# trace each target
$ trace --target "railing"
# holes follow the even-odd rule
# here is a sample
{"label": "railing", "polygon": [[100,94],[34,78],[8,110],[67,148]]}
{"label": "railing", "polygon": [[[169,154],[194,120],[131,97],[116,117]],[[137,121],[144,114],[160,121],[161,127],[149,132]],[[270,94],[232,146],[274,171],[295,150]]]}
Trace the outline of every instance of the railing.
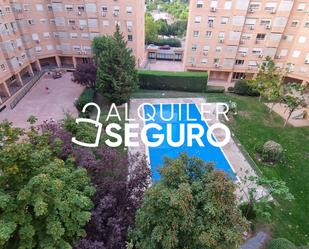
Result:
{"label": "railing", "polygon": [[30,90],[35,84],[45,73],[45,72],[46,71],[42,70],[31,79],[22,89],[14,99],[11,103],[10,105],[11,109],[14,109],[16,106],[22,99]]}

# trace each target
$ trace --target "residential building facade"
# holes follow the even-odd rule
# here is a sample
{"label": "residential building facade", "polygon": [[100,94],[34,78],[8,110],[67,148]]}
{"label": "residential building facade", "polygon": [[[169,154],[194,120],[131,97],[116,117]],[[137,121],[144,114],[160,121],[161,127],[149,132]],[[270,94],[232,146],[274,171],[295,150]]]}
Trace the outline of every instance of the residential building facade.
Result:
{"label": "residential building facade", "polygon": [[43,68],[61,67],[74,68],[79,63],[88,63],[92,56],[91,46],[91,42],[94,37],[106,34],[112,35],[115,29],[117,23],[120,27],[121,31],[128,43],[128,47],[132,50],[136,58],[136,63],[139,67],[143,62],[145,53],[144,44],[144,18],[145,4],[143,0],[78,0],[74,1],[62,0],[33,0],[29,1],[23,0],[0,0],[0,105],[5,103],[8,99],[18,91],[38,72]]}
{"label": "residential building facade", "polygon": [[280,68],[288,69],[287,78],[300,83],[309,81],[309,34],[309,0],[191,0],[190,7],[184,63],[185,70],[202,71],[208,71],[210,79],[215,80],[223,80],[229,82],[245,77],[253,77],[258,71],[258,65],[268,56],[272,57]]}

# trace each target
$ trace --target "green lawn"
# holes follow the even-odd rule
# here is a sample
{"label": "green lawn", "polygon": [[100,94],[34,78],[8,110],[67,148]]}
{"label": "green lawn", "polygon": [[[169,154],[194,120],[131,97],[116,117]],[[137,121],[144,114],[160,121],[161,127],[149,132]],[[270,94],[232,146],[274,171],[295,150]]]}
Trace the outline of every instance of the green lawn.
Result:
{"label": "green lawn", "polygon": [[[257,98],[222,94],[206,94],[207,101],[225,101],[232,100],[238,102],[239,115],[230,123],[230,127],[239,140],[249,153],[265,176],[279,178],[285,181],[296,199],[292,202],[279,201],[280,205],[274,210],[272,218],[274,237],[284,237],[292,241],[298,245],[303,245],[309,242],[309,143],[309,127],[303,128],[295,128],[291,126],[283,127],[284,120],[276,114],[270,114],[264,104],[260,103]],[[265,166],[256,159],[255,146],[268,140],[273,140],[281,144],[284,148],[287,161],[274,167]],[[196,97],[205,96],[205,94],[175,92],[155,91],[143,91],[136,92],[133,97],[138,98],[145,98],[150,97],[155,98],[164,97]]]}

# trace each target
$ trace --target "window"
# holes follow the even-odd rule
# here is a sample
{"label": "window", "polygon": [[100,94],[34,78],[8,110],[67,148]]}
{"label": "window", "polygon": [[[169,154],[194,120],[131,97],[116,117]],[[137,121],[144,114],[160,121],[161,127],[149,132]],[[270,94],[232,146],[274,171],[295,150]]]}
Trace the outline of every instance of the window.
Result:
{"label": "window", "polygon": [[87,33],[81,33],[81,38],[84,39],[89,39],[89,34]]}
{"label": "window", "polygon": [[300,3],[298,6],[297,10],[300,11],[304,11],[306,6],[306,4],[304,3]]}
{"label": "window", "polygon": [[103,17],[106,17],[107,16],[108,8],[106,6],[102,6],[102,13],[101,13]]}
{"label": "window", "polygon": [[260,10],[261,3],[257,2],[253,2],[251,3],[250,4],[250,5],[248,9],[249,9],[250,12],[252,9],[252,11],[256,11]]}
{"label": "window", "polygon": [[128,32],[132,32],[133,26],[133,22],[131,21],[127,21],[126,24],[127,24],[127,28]]}
{"label": "window", "polygon": [[299,39],[299,43],[303,44],[306,43],[307,37],[303,36],[300,36]]}
{"label": "window", "polygon": [[34,25],[35,23],[33,19],[29,19],[28,22],[29,25]]}
{"label": "window", "polygon": [[133,11],[133,7],[131,6],[127,6],[126,9],[126,13],[132,13]]}
{"label": "window", "polygon": [[43,32],[43,37],[46,39],[48,39],[50,36],[49,32]]}
{"label": "window", "polygon": [[54,46],[52,45],[48,45],[46,46],[48,51],[54,50]]}
{"label": "window", "polygon": [[309,28],[309,21],[306,21],[304,27]]}
{"label": "window", "polygon": [[248,66],[251,67],[256,67],[258,65],[257,62],[258,61],[248,61]]}
{"label": "window", "polygon": [[105,27],[109,26],[109,20],[103,20],[103,26]]}
{"label": "window", "polygon": [[259,41],[265,40],[266,36],[266,34],[263,34],[259,33],[258,35],[257,33],[256,39]]}
{"label": "window", "polygon": [[222,51],[222,47],[217,46],[215,50],[215,52],[220,53]]}
{"label": "window", "polygon": [[236,79],[244,79],[245,77],[245,73],[241,73],[235,72],[233,73],[233,77],[231,78]]}
{"label": "window", "polygon": [[288,49],[282,49],[279,55],[282,57],[284,57],[288,55]]}
{"label": "window", "polygon": [[113,15],[116,16],[114,17],[119,16],[120,11],[120,7],[118,6],[114,6]]}
{"label": "window", "polygon": [[71,33],[70,35],[71,39],[77,39],[78,36],[77,33]]}
{"label": "window", "polygon": [[212,31],[206,31],[206,38],[211,38],[212,36]]}
{"label": "window", "polygon": [[207,58],[202,58],[201,63],[202,64],[207,64]]}
{"label": "window", "polygon": [[193,37],[198,37],[199,35],[199,31],[194,31],[193,33]]}
{"label": "window", "polygon": [[2,71],[5,71],[6,69],[5,64],[1,64],[0,67]]}
{"label": "window", "polygon": [[227,24],[229,20],[229,17],[221,17],[221,24]]}
{"label": "window", "polygon": [[260,25],[265,26],[270,25],[271,24],[271,20],[269,19],[261,19],[260,24]]}
{"label": "window", "polygon": [[196,16],[195,19],[195,23],[201,23],[201,16]]}
{"label": "window", "polygon": [[198,0],[197,3],[197,8],[203,8],[204,2],[203,0]]}
{"label": "window", "polygon": [[40,23],[42,24],[46,24],[47,20],[46,22],[46,19],[40,19]]}
{"label": "window", "polygon": [[80,12],[84,12],[85,11],[85,7],[83,6],[79,6],[77,8],[79,13]]}
{"label": "window", "polygon": [[41,4],[36,4],[36,10],[39,11],[43,11],[44,9],[43,5]]}
{"label": "window", "polygon": [[244,60],[239,60],[238,58],[235,62],[235,65],[244,65]]}
{"label": "window", "polygon": [[208,25],[209,27],[213,27],[214,25],[214,23],[215,17],[208,17]]}
{"label": "window", "polygon": [[225,1],[224,8],[226,10],[230,10],[232,7],[232,1]]}
{"label": "window", "polygon": [[48,11],[52,11],[53,9],[51,5],[48,5]]}
{"label": "window", "polygon": [[299,23],[299,21],[297,20],[293,20],[291,24],[292,27],[298,27]]}
{"label": "window", "polygon": [[5,7],[5,12],[7,13],[11,13],[11,8],[8,6]]}
{"label": "window", "polygon": [[[36,10],[39,11],[43,11],[43,5],[41,4],[37,4],[36,6]],[[24,4],[24,11],[30,11],[30,5],[28,4]]]}
{"label": "window", "polygon": [[292,57],[294,58],[298,58],[300,56],[301,52],[302,51],[296,50],[294,51],[293,52]]}
{"label": "window", "polygon": [[65,8],[67,12],[72,12],[73,10],[73,5],[65,5]]}
{"label": "window", "polygon": [[3,15],[2,9],[0,7],[0,15]]}
{"label": "window", "polygon": [[128,41],[133,41],[133,36],[132,35],[128,35]]}
{"label": "window", "polygon": [[71,25],[75,25],[76,23],[76,21],[71,19],[69,21],[68,19],[68,24]]}

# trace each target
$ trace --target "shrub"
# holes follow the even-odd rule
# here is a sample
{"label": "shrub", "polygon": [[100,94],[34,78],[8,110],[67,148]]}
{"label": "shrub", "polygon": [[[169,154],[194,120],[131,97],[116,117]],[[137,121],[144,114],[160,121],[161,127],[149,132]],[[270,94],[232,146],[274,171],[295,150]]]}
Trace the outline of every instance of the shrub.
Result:
{"label": "shrub", "polygon": [[88,87],[92,87],[95,85],[96,79],[97,68],[95,64],[92,61],[91,63],[85,64],[78,64],[75,71],[73,73],[73,81]]}
{"label": "shrub", "polygon": [[228,89],[228,92],[234,92],[234,87],[228,87],[227,91]]}
{"label": "shrub", "polygon": [[288,240],[284,238],[279,238],[271,240],[267,248],[268,249],[295,249],[297,248],[293,243]]}
{"label": "shrub", "polygon": [[[81,112],[84,106],[88,103],[92,102],[93,100],[94,95],[95,91],[93,88],[89,88],[87,87],[82,93],[77,100],[76,99],[75,105],[78,111]],[[90,107],[87,111],[86,115],[89,114],[91,108]]]}
{"label": "shrub", "polygon": [[181,47],[181,41],[177,39],[173,38],[170,38],[166,39],[160,39],[156,41],[153,41],[152,44],[159,46],[168,45],[172,47]]}
{"label": "shrub", "polygon": [[205,92],[207,87],[208,75],[207,73],[187,72],[170,72],[154,71],[150,71],[140,70],[138,73],[139,76],[140,86],[143,89],[158,90],[171,90],[182,91],[201,92]]}
{"label": "shrub", "polygon": [[248,83],[246,80],[242,79],[236,82],[234,88],[234,93],[238,94],[239,95],[257,96],[259,95],[258,92],[257,92],[254,90],[252,88]]}
{"label": "shrub", "polygon": [[261,154],[263,162],[277,162],[281,160],[282,158],[283,153],[283,149],[281,145],[275,142],[270,140],[263,145],[262,154]]}

